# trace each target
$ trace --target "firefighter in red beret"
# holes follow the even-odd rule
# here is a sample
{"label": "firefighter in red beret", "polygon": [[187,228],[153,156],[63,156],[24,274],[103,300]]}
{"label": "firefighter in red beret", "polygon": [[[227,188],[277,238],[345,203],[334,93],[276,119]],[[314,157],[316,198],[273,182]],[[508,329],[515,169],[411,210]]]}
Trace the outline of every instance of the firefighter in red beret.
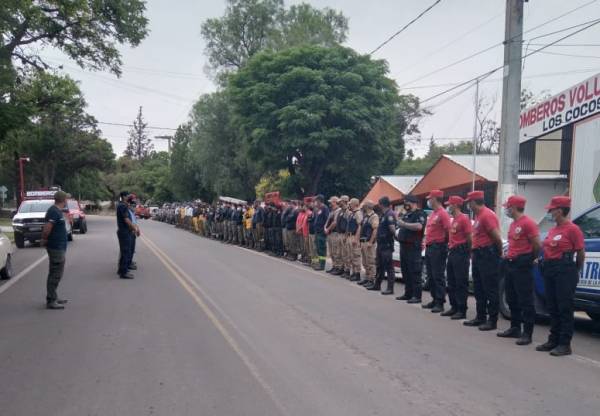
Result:
{"label": "firefighter in red beret", "polygon": [[421,306],[425,309],[431,309],[431,313],[443,313],[446,295],[445,278],[445,273],[448,248],[448,234],[451,224],[450,216],[443,206],[443,192],[440,190],[432,190],[427,197],[428,207],[434,211],[428,217],[426,225],[425,237],[426,251],[425,256],[427,277],[430,283],[430,293],[433,299],[428,303]]}
{"label": "firefighter in red beret", "polygon": [[516,345],[527,345],[531,343],[535,320],[533,263],[537,262],[540,246],[539,229],[536,223],[528,216],[524,214],[526,201],[524,197],[515,195],[508,198],[504,205],[505,215],[513,220],[508,230],[508,249],[504,261],[506,299],[510,309],[511,317],[511,323],[510,328],[497,334],[499,337],[510,338],[517,338]]}
{"label": "firefighter in red beret", "polygon": [[474,283],[477,316],[473,319],[462,323],[466,326],[476,326],[482,331],[496,330],[499,310],[499,274],[500,258],[503,247],[499,229],[499,222],[495,213],[485,205],[484,191],[473,191],[468,194],[466,200],[475,215],[474,219],[472,239],[472,272]]}
{"label": "firefighter in red beret", "polygon": [[546,207],[556,226],[550,229],[543,243],[543,261],[541,269],[544,280],[546,299],[546,305],[551,318],[551,328],[547,342],[538,346],[535,350],[549,352],[554,356],[571,355],[571,342],[574,325],[574,296],[580,273],[585,261],[584,239],[582,231],[568,219],[571,205],[570,197],[556,196],[551,199],[550,203]]}

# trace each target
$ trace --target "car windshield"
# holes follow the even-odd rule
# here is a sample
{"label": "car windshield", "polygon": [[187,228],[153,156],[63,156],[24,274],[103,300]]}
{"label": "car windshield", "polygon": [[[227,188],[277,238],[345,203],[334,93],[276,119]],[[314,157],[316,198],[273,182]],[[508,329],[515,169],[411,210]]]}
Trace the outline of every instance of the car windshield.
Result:
{"label": "car windshield", "polygon": [[79,208],[77,201],[68,201],[68,208],[71,210],[78,210]]}
{"label": "car windshield", "polygon": [[579,226],[583,233],[585,238],[600,238],[600,207],[599,207],[581,216],[574,221],[575,224]]}
{"label": "car windshield", "polygon": [[32,200],[30,201],[24,201],[21,205],[18,211],[20,213],[27,213],[46,212],[53,204],[53,200]]}

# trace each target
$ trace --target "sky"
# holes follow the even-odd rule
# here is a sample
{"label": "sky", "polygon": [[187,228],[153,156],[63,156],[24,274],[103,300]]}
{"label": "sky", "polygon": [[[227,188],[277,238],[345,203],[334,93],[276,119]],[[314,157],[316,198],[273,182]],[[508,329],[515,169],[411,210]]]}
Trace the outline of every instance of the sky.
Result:
{"label": "sky", "polygon": [[[120,79],[109,73],[83,71],[57,51],[47,50],[43,54],[79,82],[89,105],[88,111],[103,123],[131,124],[141,105],[148,125],[167,129],[150,129],[151,137],[174,133],[170,130],[186,121],[191,107],[201,94],[212,92],[217,88],[206,72],[205,43],[200,34],[201,23],[209,18],[222,16],[225,10],[225,0],[147,0],[150,35],[136,48],[122,47],[123,73]],[[503,64],[503,52],[505,0],[442,0],[436,7],[373,55],[388,62],[390,71],[388,75],[396,81],[402,94],[414,94],[426,100],[458,83],[471,79]],[[600,72],[600,24],[525,59],[522,85],[536,93],[557,93],[595,74]],[[370,52],[435,1],[428,0],[307,0],[316,8],[328,7],[342,11],[349,20],[349,33],[345,45],[365,54]],[[600,0],[530,0],[525,4],[524,23],[524,44],[529,52],[564,36],[578,29],[547,35],[553,32],[600,18]],[[420,121],[422,141],[411,140],[406,144],[419,156],[425,152],[430,136],[445,144],[454,139],[472,137],[474,121],[474,87],[453,98],[455,92],[425,102],[433,113]],[[500,120],[502,85],[500,71],[481,82],[480,95],[486,103],[495,103],[489,116]],[[100,124],[104,137],[110,141],[116,154],[121,155],[126,146],[128,127]],[[487,52],[445,69],[445,67],[487,48]],[[154,143],[156,150],[167,150],[166,140],[155,139]],[[287,5],[301,2],[288,0]]]}

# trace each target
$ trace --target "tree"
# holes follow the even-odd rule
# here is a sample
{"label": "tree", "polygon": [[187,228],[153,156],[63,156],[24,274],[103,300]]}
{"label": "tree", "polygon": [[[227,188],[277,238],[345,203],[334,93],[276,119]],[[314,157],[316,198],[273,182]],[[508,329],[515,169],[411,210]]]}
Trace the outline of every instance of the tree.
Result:
{"label": "tree", "polygon": [[0,60],[7,66],[11,59],[16,59],[22,66],[46,69],[51,66],[37,52],[35,45],[51,46],[60,50],[82,67],[98,70],[107,69],[116,74],[120,74],[121,59],[117,44],[128,44],[136,47],[147,34],[147,19],[144,15],[145,9],[145,0],[113,0],[109,1],[81,0],[68,1],[62,0],[3,0],[0,15]]}
{"label": "tree", "polygon": [[223,195],[233,196],[242,199],[254,199],[254,188],[261,175],[256,162],[252,159],[244,142],[232,122],[232,106],[229,95],[224,91],[209,94],[203,95],[194,106],[191,112],[192,116],[191,125],[192,130],[191,149],[191,167],[198,177],[207,198]]}
{"label": "tree", "polygon": [[252,158],[260,163],[262,169],[272,172],[287,168],[296,184],[296,195],[315,194],[318,190],[325,191],[321,184],[342,192],[346,190],[357,194],[368,187],[370,175],[379,174],[386,153],[392,150],[393,140],[402,135],[395,118],[400,115],[397,109],[399,98],[395,82],[385,76],[388,70],[386,64],[343,47],[302,46],[277,52],[262,52],[250,60],[247,65],[231,77],[228,88],[235,108],[236,123],[240,128]]}
{"label": "tree", "polygon": [[443,154],[456,155],[467,154],[471,154],[473,149],[472,142],[467,141],[463,141],[456,143],[451,143],[444,145],[438,145],[433,137],[430,137],[429,146],[427,154],[421,158],[414,158],[414,154],[409,150],[407,153],[411,152],[411,156],[401,162],[394,173],[398,175],[422,175],[426,173]]}
{"label": "tree", "polygon": [[222,81],[226,74],[240,70],[251,57],[263,50],[280,50],[288,47],[309,44],[332,46],[344,41],[348,30],[347,19],[341,14],[330,9],[318,10],[307,4],[292,6],[289,10],[285,9],[283,0],[227,0],[228,5],[223,17],[205,20],[200,31],[207,44],[206,51],[211,68]]}
{"label": "tree", "polygon": [[129,136],[127,146],[125,151],[125,155],[133,159],[140,160],[146,159],[154,149],[151,139],[148,135],[147,130],[147,124],[144,120],[142,112],[142,108],[140,105],[137,117],[133,120],[133,125],[129,131]]}
{"label": "tree", "polygon": [[89,173],[96,171],[105,171],[111,169],[114,158],[111,144],[101,138],[94,118],[86,113],[86,102],[76,82],[65,76],[58,76],[40,72],[27,81],[18,90],[17,99],[31,111],[31,117],[23,125],[10,131],[5,142],[0,150],[14,159],[13,153],[30,156],[31,162],[27,165],[28,175],[28,186],[33,187],[59,185],[65,185],[70,178],[83,172]]}
{"label": "tree", "polygon": [[173,139],[170,158],[170,188],[172,192],[177,200],[189,200],[197,198],[205,198],[209,195],[202,185],[199,172],[195,169],[193,159],[191,146],[193,138],[192,124],[188,122],[178,127]]}

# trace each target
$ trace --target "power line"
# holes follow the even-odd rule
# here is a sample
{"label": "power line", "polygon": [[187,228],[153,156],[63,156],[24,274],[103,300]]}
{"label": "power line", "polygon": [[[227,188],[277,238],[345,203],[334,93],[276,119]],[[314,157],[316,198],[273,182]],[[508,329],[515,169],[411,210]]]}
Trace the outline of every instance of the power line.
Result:
{"label": "power line", "polygon": [[[532,31],[538,29],[564,17],[593,3],[594,3],[598,0],[593,0],[568,11],[558,16],[540,24],[520,34],[501,42],[492,45],[459,60],[434,70],[408,82],[401,84],[400,87],[402,87],[420,80],[469,60],[483,54],[504,44],[510,42],[518,36]],[[531,40],[566,31],[578,27],[584,26],[589,23],[596,21],[597,19],[559,30],[530,39]]]}
{"label": "power line", "polygon": [[374,50],[369,53],[369,55],[372,55],[392,40],[401,33],[418,20],[442,1],[443,0],[436,0],[435,2],[413,19],[405,25],[399,30],[378,46]]}
{"label": "power line", "polygon": [[393,75],[396,75],[400,73],[416,66],[425,60],[428,60],[432,56],[446,49],[456,43],[470,34],[476,31],[487,24],[501,16],[505,14],[504,10],[498,14],[489,19],[452,40],[427,54],[415,61],[410,65],[400,69]]}
{"label": "power line", "polygon": [[[426,99],[421,101],[421,104],[432,100],[455,90],[461,87],[469,84],[474,85],[475,82],[480,81],[488,77],[494,73],[504,68],[504,66],[502,65],[482,74],[464,82],[460,83],[453,87],[432,96]],[[571,37],[588,29],[600,23],[600,19],[597,19],[590,24],[580,29],[562,37],[542,47],[532,51],[528,53],[521,58],[522,60],[528,57],[540,52],[549,47]],[[465,88],[461,93],[466,91],[470,88]]]}
{"label": "power line", "polygon": [[579,58],[587,58],[600,59],[600,56],[589,55],[571,54],[554,52],[546,51],[542,51],[544,52],[540,52],[540,53],[549,55],[558,56],[572,57]]}
{"label": "power line", "polygon": [[[576,70],[555,72],[536,74],[525,76],[523,76],[523,79],[533,79],[540,78],[573,74],[577,74],[600,71],[600,67],[591,68]],[[426,85],[422,85],[411,87],[405,87],[404,90],[423,89],[427,89],[443,87],[454,86],[461,84],[461,82],[451,82],[449,83],[432,84]],[[483,81],[479,81],[485,83],[490,83],[497,82],[502,80],[502,78],[490,78]],[[550,53],[548,52],[539,52],[542,53]]]}
{"label": "power line", "polygon": [[[97,123],[99,124],[116,126],[129,127],[133,127],[133,124],[120,123],[110,122],[106,122],[98,121]],[[176,128],[158,127],[150,126],[146,126],[147,129],[156,130],[165,130],[174,131],[178,130]]]}
{"label": "power line", "polygon": [[[553,45],[553,47],[600,47],[600,43],[589,43],[585,44],[563,44]],[[545,44],[537,43],[531,43],[528,45],[533,46],[542,46]]]}

